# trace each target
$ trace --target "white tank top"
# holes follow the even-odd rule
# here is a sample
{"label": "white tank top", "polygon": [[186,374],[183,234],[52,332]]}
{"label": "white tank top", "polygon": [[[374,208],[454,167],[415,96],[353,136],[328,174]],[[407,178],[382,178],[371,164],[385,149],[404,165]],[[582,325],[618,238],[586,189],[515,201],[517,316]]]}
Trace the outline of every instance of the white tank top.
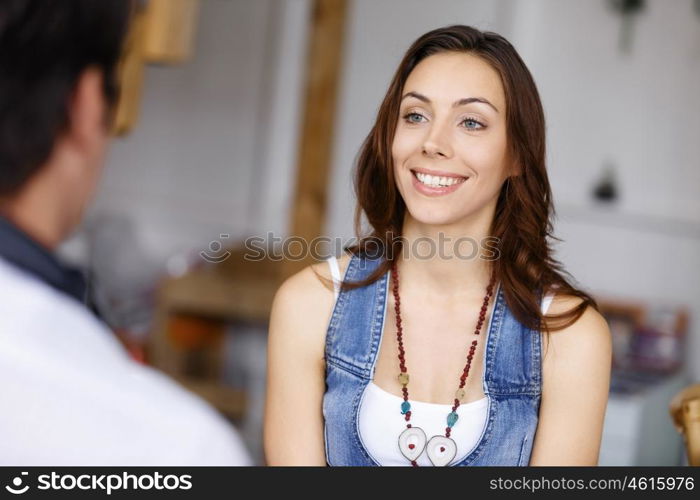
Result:
{"label": "white tank top", "polygon": [[[411,466],[410,462],[401,454],[398,445],[398,436],[405,429],[406,421],[399,409],[403,398],[385,391],[371,380],[366,388],[359,411],[359,433],[363,444],[370,456],[379,464],[385,466]],[[457,410],[459,417],[458,422],[452,429],[451,436],[457,445],[457,453],[452,463],[458,462],[465,458],[477,443],[486,423],[488,401],[486,396],[478,400],[461,404]],[[435,435],[444,435],[447,415],[452,411],[452,405],[423,402],[410,399],[412,425],[423,429],[428,439]],[[335,300],[339,295],[340,272],[336,256],[331,256],[328,260],[334,284]],[[555,294],[550,292],[543,299],[541,311],[545,314]],[[417,460],[418,466],[432,466],[426,453],[422,453]]]}

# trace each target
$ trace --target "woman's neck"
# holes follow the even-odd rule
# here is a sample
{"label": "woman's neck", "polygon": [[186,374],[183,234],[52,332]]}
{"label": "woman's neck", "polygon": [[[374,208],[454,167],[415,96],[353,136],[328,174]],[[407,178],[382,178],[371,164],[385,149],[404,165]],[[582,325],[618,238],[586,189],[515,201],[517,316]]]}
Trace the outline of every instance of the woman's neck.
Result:
{"label": "woman's neck", "polygon": [[432,296],[444,300],[464,300],[483,296],[490,280],[494,257],[496,256],[494,239],[489,239],[491,218],[484,217],[461,221],[457,224],[447,225],[431,225],[422,223],[407,214],[402,228],[403,242],[402,253],[397,262],[401,283],[410,288],[419,288]]}

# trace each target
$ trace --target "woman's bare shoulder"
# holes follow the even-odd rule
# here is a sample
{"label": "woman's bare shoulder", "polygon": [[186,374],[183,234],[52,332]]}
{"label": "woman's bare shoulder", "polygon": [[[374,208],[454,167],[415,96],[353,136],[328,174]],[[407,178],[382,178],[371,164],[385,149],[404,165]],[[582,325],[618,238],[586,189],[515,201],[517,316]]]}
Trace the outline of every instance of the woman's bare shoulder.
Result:
{"label": "woman's bare shoulder", "polygon": [[[329,263],[326,259],[322,261],[312,264],[286,279],[279,288],[278,293],[282,294],[283,298],[287,298],[301,300],[302,302],[307,300],[314,301],[322,297],[333,296],[332,276]],[[337,259],[341,278],[343,277],[351,259],[352,255],[347,253],[343,253]]]}
{"label": "woman's bare shoulder", "polygon": [[[306,267],[284,280],[276,292],[271,309],[270,326],[271,340],[278,336],[293,337],[299,347],[307,346],[322,356],[322,352],[325,341],[326,330],[335,301],[329,263],[325,260],[310,265]],[[350,256],[345,254],[337,258],[342,278],[350,260]]]}
{"label": "woman's bare shoulder", "polygon": [[[570,325],[562,329],[551,331],[549,335],[543,337],[546,351],[542,363],[542,397],[537,430],[531,458],[530,465],[596,465],[610,383],[612,360],[612,349],[611,334],[604,316],[589,304],[581,316]],[[561,294],[553,300],[550,310],[555,314],[566,312],[580,304],[583,298]]]}
{"label": "woman's bare shoulder", "polygon": [[[546,338],[545,349],[549,343],[553,349],[561,353],[566,352],[572,355],[583,355],[587,349],[607,356],[611,343],[611,335],[607,321],[603,315],[592,306],[588,305],[580,317],[572,324],[562,329],[551,332]],[[556,293],[553,298],[547,313],[549,315],[555,315],[564,313],[580,305],[583,299],[579,297],[561,293]]]}

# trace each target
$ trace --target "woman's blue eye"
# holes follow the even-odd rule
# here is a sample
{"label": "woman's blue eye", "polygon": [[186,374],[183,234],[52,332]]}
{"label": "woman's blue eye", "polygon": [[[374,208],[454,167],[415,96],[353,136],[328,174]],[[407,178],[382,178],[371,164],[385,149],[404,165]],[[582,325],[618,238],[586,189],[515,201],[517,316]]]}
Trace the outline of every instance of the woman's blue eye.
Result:
{"label": "woman's blue eye", "polygon": [[409,113],[404,116],[404,120],[405,120],[410,123],[420,123],[420,120],[424,117],[418,113],[412,112],[414,113]]}
{"label": "woman's blue eye", "polygon": [[484,124],[472,118],[467,118],[461,122],[464,124],[470,123],[468,122],[474,123],[479,125],[479,127],[474,127],[466,126],[467,129],[474,130],[478,130],[485,127]]}

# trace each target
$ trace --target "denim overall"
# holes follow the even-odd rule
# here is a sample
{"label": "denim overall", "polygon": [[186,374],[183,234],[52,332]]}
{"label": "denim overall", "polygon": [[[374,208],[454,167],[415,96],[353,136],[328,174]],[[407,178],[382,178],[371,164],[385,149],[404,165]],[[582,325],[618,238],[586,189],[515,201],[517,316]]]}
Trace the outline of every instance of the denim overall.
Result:
{"label": "denim overall", "polygon": [[[486,331],[482,387],[488,402],[485,427],[475,445],[460,462],[450,465],[469,466],[523,466],[528,465],[537,424],[541,390],[541,340],[539,332],[525,327],[511,315],[499,283],[495,295],[495,303]],[[326,371],[326,391],[323,397],[324,432],[326,460],[330,466],[366,466],[379,465],[367,451],[359,434],[358,415],[366,387],[373,378],[385,320],[389,277],[388,272],[368,286],[340,292],[327,331],[325,351]],[[353,254],[344,277],[350,281],[356,281],[369,275],[382,261]],[[397,429],[397,447],[399,433],[404,429]]]}

